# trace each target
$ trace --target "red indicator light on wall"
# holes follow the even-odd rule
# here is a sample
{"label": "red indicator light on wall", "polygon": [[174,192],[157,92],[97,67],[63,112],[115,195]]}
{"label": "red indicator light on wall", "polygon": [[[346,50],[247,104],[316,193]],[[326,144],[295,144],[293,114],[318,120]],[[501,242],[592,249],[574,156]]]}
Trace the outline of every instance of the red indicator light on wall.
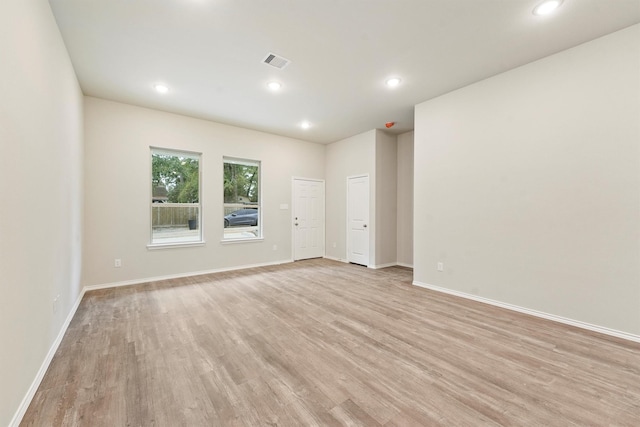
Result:
{"label": "red indicator light on wall", "polygon": [[387,122],[386,124],[385,122],[385,127],[388,128],[390,128],[394,126],[395,124],[395,122]]}

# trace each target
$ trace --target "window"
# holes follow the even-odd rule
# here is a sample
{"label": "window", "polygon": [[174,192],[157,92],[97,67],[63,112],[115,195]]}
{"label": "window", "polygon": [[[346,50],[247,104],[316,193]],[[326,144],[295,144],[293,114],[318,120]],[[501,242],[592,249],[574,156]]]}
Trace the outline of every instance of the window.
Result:
{"label": "window", "polygon": [[224,193],[224,240],[241,240],[261,238],[262,236],[260,201],[260,162],[251,160],[236,159],[224,157],[224,175],[223,179]]}
{"label": "window", "polygon": [[151,205],[152,226],[151,235],[151,245],[169,245],[202,242],[201,221],[200,186],[200,154],[163,149],[151,148],[152,171],[151,184],[152,188]]}

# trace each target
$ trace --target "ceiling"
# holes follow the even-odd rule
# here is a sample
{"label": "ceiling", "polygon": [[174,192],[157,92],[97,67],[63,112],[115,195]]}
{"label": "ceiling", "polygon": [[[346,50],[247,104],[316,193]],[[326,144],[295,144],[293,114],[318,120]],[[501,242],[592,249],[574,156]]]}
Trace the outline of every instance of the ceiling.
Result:
{"label": "ceiling", "polygon": [[[84,94],[320,143],[330,143],[396,121],[391,131],[398,133],[412,130],[414,105],[453,90],[640,22],[640,0],[565,0],[554,15],[541,17],[531,14],[538,0],[49,0]],[[292,61],[282,70],[262,62],[270,52]],[[401,85],[390,90],[384,81],[392,75],[402,78]],[[276,80],[284,86],[276,93],[268,89],[266,83]],[[162,95],[154,90],[155,83],[164,83],[170,90]],[[304,131],[299,124],[307,119],[312,126]]]}

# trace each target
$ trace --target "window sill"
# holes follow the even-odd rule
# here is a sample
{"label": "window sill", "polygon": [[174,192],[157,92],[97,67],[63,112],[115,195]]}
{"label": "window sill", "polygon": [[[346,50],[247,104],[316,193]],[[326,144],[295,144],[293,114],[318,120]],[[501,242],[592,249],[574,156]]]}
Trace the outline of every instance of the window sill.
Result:
{"label": "window sill", "polygon": [[231,239],[225,239],[221,240],[221,244],[228,244],[243,243],[260,242],[264,241],[264,237],[254,237],[256,238],[251,238]]}
{"label": "window sill", "polygon": [[155,250],[175,248],[182,247],[196,247],[205,246],[206,241],[193,241],[195,242],[167,243],[158,243],[148,244],[147,247],[148,250]]}

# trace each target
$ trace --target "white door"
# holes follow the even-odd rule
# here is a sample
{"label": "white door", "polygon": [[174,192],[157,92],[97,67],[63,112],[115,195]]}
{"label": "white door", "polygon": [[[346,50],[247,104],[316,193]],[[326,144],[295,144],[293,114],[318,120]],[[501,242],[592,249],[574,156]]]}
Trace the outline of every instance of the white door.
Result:
{"label": "white door", "polygon": [[325,200],[324,181],[310,180],[294,178],[293,183],[293,227],[294,249],[293,259],[297,260],[321,257],[324,257],[325,223]]}
{"label": "white door", "polygon": [[347,214],[347,257],[349,262],[369,266],[369,178],[367,174],[365,176],[348,177]]}

